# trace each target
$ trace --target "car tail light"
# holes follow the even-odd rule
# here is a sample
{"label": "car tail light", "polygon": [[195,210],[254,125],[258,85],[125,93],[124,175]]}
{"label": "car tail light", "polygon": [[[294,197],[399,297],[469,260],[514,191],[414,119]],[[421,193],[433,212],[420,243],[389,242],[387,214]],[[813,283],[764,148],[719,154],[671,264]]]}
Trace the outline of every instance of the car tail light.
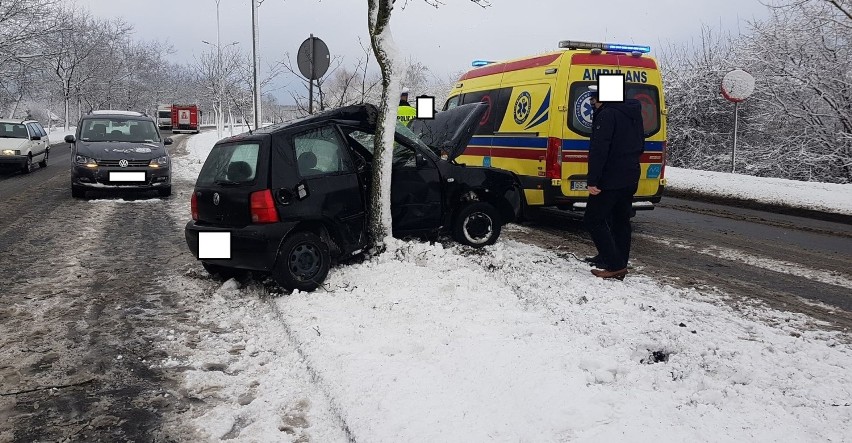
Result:
{"label": "car tail light", "polygon": [[198,209],[197,198],[196,192],[193,192],[191,198],[191,215],[193,220],[196,221],[199,219]]}
{"label": "car tail light", "polygon": [[250,202],[251,218],[253,223],[271,223],[278,222],[279,218],[271,192],[269,189],[253,192],[250,197]]}
{"label": "car tail light", "polygon": [[562,139],[555,137],[549,137],[548,142],[546,156],[546,176],[551,179],[562,179]]}
{"label": "car tail light", "polygon": [[662,158],[661,165],[660,180],[663,180],[665,177],[665,170],[667,154],[667,142],[665,139],[662,144]]}

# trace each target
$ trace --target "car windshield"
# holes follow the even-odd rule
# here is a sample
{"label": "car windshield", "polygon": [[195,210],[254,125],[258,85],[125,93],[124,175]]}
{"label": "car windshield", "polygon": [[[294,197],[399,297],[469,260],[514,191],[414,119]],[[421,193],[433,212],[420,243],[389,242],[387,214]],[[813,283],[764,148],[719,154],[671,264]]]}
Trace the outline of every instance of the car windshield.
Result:
{"label": "car windshield", "polygon": [[90,118],[83,121],[80,138],[84,141],[136,142],[134,143],[151,142],[159,142],[160,138],[156,128],[152,121],[131,119],[113,118]]}
{"label": "car windshield", "polygon": [[[398,122],[396,126],[396,134],[397,140],[401,138],[406,141],[411,145],[415,145],[429,151],[428,146],[414,133],[405,125]],[[371,154],[373,153],[374,145],[374,135],[359,131],[352,131],[349,135],[359,142],[359,144]],[[398,152],[402,147],[399,143],[395,142],[394,152]]]}
{"label": "car windshield", "polygon": [[15,138],[28,139],[29,137],[25,124],[7,123],[0,123],[0,138]]}

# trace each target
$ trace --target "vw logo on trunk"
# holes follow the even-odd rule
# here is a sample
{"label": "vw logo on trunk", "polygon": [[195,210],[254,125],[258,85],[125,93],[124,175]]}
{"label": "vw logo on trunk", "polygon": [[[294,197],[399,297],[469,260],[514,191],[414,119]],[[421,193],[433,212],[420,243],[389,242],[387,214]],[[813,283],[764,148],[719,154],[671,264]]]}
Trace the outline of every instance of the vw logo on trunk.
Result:
{"label": "vw logo on trunk", "polygon": [[118,163],[119,166],[123,168],[126,168],[129,164],[128,160],[124,159],[121,159]]}
{"label": "vw logo on trunk", "polygon": [[214,205],[219,205],[220,203],[220,196],[218,193],[214,193],[213,197],[213,201]]}

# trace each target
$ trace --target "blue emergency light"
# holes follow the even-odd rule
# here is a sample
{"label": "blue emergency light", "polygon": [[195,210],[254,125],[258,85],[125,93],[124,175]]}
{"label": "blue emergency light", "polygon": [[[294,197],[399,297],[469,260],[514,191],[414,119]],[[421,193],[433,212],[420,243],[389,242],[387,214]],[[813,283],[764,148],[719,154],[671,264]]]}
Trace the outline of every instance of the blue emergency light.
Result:
{"label": "blue emergency light", "polygon": [[650,46],[614,43],[603,43],[566,40],[559,42],[559,48],[576,49],[598,49],[617,52],[630,52],[649,53],[651,50]]}
{"label": "blue emergency light", "polygon": [[474,60],[472,63],[472,67],[480,67],[495,63],[497,63],[493,61],[483,60]]}
{"label": "blue emergency light", "polygon": [[603,49],[610,51],[625,52],[633,52],[648,53],[652,50],[649,46],[639,45],[615,44],[605,43]]}

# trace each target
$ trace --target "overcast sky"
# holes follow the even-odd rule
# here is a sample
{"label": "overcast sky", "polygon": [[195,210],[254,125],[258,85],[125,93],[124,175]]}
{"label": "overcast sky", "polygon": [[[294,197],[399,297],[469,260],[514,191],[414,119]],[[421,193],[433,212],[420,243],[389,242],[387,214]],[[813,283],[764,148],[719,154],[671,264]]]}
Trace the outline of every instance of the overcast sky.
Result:
{"label": "overcast sky", "polygon": [[[467,0],[442,0],[445,4],[437,9],[427,5],[423,0],[409,0],[404,10],[405,0],[397,0],[391,26],[398,45],[402,51],[427,65],[437,75],[469,69],[472,59],[498,60],[520,57],[555,49],[561,39],[646,44],[652,46],[652,52],[669,43],[686,42],[699,35],[702,24],[723,28],[734,32],[747,29],[746,21],[767,16],[766,8],[756,0],[599,0],[590,1],[560,0],[493,0],[490,7],[482,8]],[[294,56],[301,42],[312,33],[326,42],[332,55],[341,55],[352,64],[362,55],[358,42],[358,36],[367,44],[367,0],[263,0],[259,17],[261,62],[282,59],[287,51]],[[176,62],[190,62],[207,47],[202,41],[216,42],[216,0],[76,0],[76,5],[88,8],[98,17],[122,17],[133,25],[137,39],[168,41],[176,51],[169,57]],[[251,50],[251,0],[220,0],[221,44],[236,42],[247,51]],[[279,81],[278,88],[295,87],[300,84],[290,76]],[[276,95],[283,102],[290,102],[289,95],[280,90]]]}

